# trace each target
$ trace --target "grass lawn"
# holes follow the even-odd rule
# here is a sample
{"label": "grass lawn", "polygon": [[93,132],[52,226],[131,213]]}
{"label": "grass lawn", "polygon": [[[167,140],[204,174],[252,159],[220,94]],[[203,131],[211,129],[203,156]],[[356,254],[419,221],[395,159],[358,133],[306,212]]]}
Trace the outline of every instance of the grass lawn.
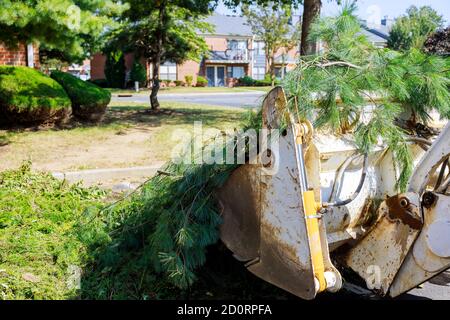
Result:
{"label": "grass lawn", "polygon": [[44,173],[31,173],[28,164],[24,164],[20,169],[13,171],[6,171],[0,172],[0,237],[0,300],[13,299],[64,299],[76,297],[80,280],[81,268],[86,260],[87,249],[76,233],[76,225],[85,219],[85,209],[103,206],[106,192],[97,188],[84,189],[76,185],[69,186],[66,182],[59,181]]}
{"label": "grass lawn", "polygon": [[[120,233],[113,233],[122,220],[128,218],[129,202],[116,203],[117,195],[96,187],[84,188],[77,184],[71,185],[66,181],[59,181],[48,174],[31,170],[31,163],[22,161],[28,158],[34,160],[34,169],[46,168],[50,164],[64,168],[78,167],[128,165],[133,161],[137,163],[159,159],[167,160],[175,143],[171,138],[176,129],[192,130],[193,122],[201,120],[205,128],[229,129],[239,126],[244,110],[164,102],[162,112],[157,114],[148,113],[145,106],[138,104],[112,104],[103,122],[97,126],[88,126],[73,122],[65,128],[41,128],[0,132],[4,144],[0,148],[3,168],[0,172],[0,285],[0,300],[6,299],[181,299],[189,295],[196,299],[227,298],[254,298],[265,292],[278,297],[284,294],[246,271],[244,266],[238,262],[229,253],[224,259],[222,249],[218,248],[207,252],[209,263],[198,270],[199,280],[189,291],[177,289],[151,265],[133,263],[145,258],[146,251],[140,251],[139,247],[128,247],[126,255],[115,254],[115,246],[125,244],[131,237],[121,243]],[[135,254],[138,258],[122,268],[122,262]],[[98,210],[106,205],[115,203],[117,210]],[[148,224],[145,220],[137,220],[137,226]],[[6,170],[5,163],[17,170]]]}
{"label": "grass lawn", "polygon": [[161,102],[164,112],[157,114],[147,113],[148,106],[136,103],[111,103],[104,120],[98,125],[85,125],[74,122],[63,128],[47,128],[36,130],[32,129],[7,131],[0,129],[0,171],[19,167],[24,160],[32,161],[33,169],[51,171],[68,171],[99,168],[113,168],[154,165],[156,163],[167,161],[171,155],[172,149],[179,141],[172,138],[173,132],[178,129],[193,130],[194,121],[202,121],[204,128],[213,127],[222,130],[232,128],[238,125],[244,109],[218,107],[172,102]]}
{"label": "grass lawn", "polygon": [[[0,300],[35,299],[39,300],[80,299],[185,299],[189,297],[193,299],[287,299],[290,295],[253,275],[227,251],[220,245],[211,246],[208,250],[205,265],[196,271],[199,280],[188,290],[181,290],[173,286],[164,273],[158,273],[152,264],[145,262],[147,251],[141,251],[139,244],[132,240],[133,236],[127,237],[126,254],[122,251],[116,253],[114,248],[123,246],[125,242],[119,241],[120,233],[114,232],[119,224],[126,220],[129,208],[125,199],[116,211],[99,210],[117,200],[109,193],[96,187],[84,188],[57,180],[48,174],[32,172],[27,163],[17,170],[0,172],[0,283]],[[147,225],[144,215],[141,220],[137,219],[138,225]],[[126,263],[129,258],[132,263]]]}
{"label": "grass lawn", "polygon": [[[261,87],[235,87],[231,88],[225,87],[175,87],[161,88],[159,94],[163,94],[168,93],[172,94],[181,93],[179,94],[186,93],[229,93],[242,92],[261,91],[268,92],[273,87],[267,86]],[[149,89],[145,88],[138,93],[131,89],[117,89],[109,88],[110,92],[114,94],[149,94]]]}

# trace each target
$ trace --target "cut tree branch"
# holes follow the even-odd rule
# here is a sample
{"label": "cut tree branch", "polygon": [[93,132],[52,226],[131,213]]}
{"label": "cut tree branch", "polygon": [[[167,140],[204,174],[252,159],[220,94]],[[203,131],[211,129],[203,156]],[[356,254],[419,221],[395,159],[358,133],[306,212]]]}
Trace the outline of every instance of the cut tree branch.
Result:
{"label": "cut tree branch", "polygon": [[362,67],[353,64],[348,62],[340,61],[333,61],[335,62],[330,62],[326,63],[318,64],[318,66],[324,68],[333,66],[337,65],[341,66],[345,66],[357,69],[362,69]]}

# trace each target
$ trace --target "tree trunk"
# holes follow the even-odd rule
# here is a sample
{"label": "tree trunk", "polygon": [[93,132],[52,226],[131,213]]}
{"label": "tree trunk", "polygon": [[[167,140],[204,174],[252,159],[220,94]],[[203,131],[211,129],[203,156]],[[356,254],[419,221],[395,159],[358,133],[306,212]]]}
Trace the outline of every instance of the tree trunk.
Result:
{"label": "tree trunk", "polygon": [[157,96],[160,86],[159,72],[163,47],[164,37],[164,31],[166,8],[166,3],[161,0],[159,10],[159,22],[157,34],[156,49],[157,47],[156,53],[153,60],[153,67],[152,88],[150,98],[151,109],[155,110],[159,109],[160,105]]}
{"label": "tree trunk", "polygon": [[159,109],[160,105],[158,100],[157,97],[158,92],[160,88],[159,71],[160,63],[160,59],[159,54],[158,56],[153,63],[153,73],[152,84],[152,88],[150,96],[151,110],[155,110]]}
{"label": "tree trunk", "polygon": [[266,59],[269,70],[268,69],[271,80],[271,86],[274,86],[274,54],[272,50],[268,50],[268,47],[266,47]]}
{"label": "tree trunk", "polygon": [[273,55],[270,59],[271,61],[270,67],[271,83],[272,88],[275,84],[275,59]]}
{"label": "tree trunk", "polygon": [[316,17],[319,17],[322,4],[320,0],[304,0],[304,9],[302,19],[301,45],[301,55],[310,55],[316,53],[316,43],[308,41],[309,32],[312,23]]}

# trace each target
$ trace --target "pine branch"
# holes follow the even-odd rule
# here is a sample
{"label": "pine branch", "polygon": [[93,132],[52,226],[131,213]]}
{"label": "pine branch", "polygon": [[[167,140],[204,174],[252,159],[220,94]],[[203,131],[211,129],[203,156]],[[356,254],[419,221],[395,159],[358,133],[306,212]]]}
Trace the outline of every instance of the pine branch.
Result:
{"label": "pine branch", "polygon": [[348,62],[342,61],[334,61],[332,62],[325,63],[321,64],[318,64],[319,67],[324,68],[330,67],[333,66],[345,66],[357,69],[361,69],[363,68],[359,66]]}

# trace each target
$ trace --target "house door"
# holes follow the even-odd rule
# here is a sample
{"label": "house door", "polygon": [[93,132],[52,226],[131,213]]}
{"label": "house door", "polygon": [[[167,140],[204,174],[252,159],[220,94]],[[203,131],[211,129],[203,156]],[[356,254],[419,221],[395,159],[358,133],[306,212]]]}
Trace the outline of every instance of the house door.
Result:
{"label": "house door", "polygon": [[216,86],[225,86],[225,67],[223,66],[218,66],[216,69]]}
{"label": "house door", "polygon": [[206,75],[208,82],[208,86],[213,87],[211,86],[215,86],[215,67],[207,67],[206,70]]}
{"label": "house door", "polygon": [[208,82],[208,86],[225,86],[225,67],[223,66],[208,66],[206,69],[206,75]]}

